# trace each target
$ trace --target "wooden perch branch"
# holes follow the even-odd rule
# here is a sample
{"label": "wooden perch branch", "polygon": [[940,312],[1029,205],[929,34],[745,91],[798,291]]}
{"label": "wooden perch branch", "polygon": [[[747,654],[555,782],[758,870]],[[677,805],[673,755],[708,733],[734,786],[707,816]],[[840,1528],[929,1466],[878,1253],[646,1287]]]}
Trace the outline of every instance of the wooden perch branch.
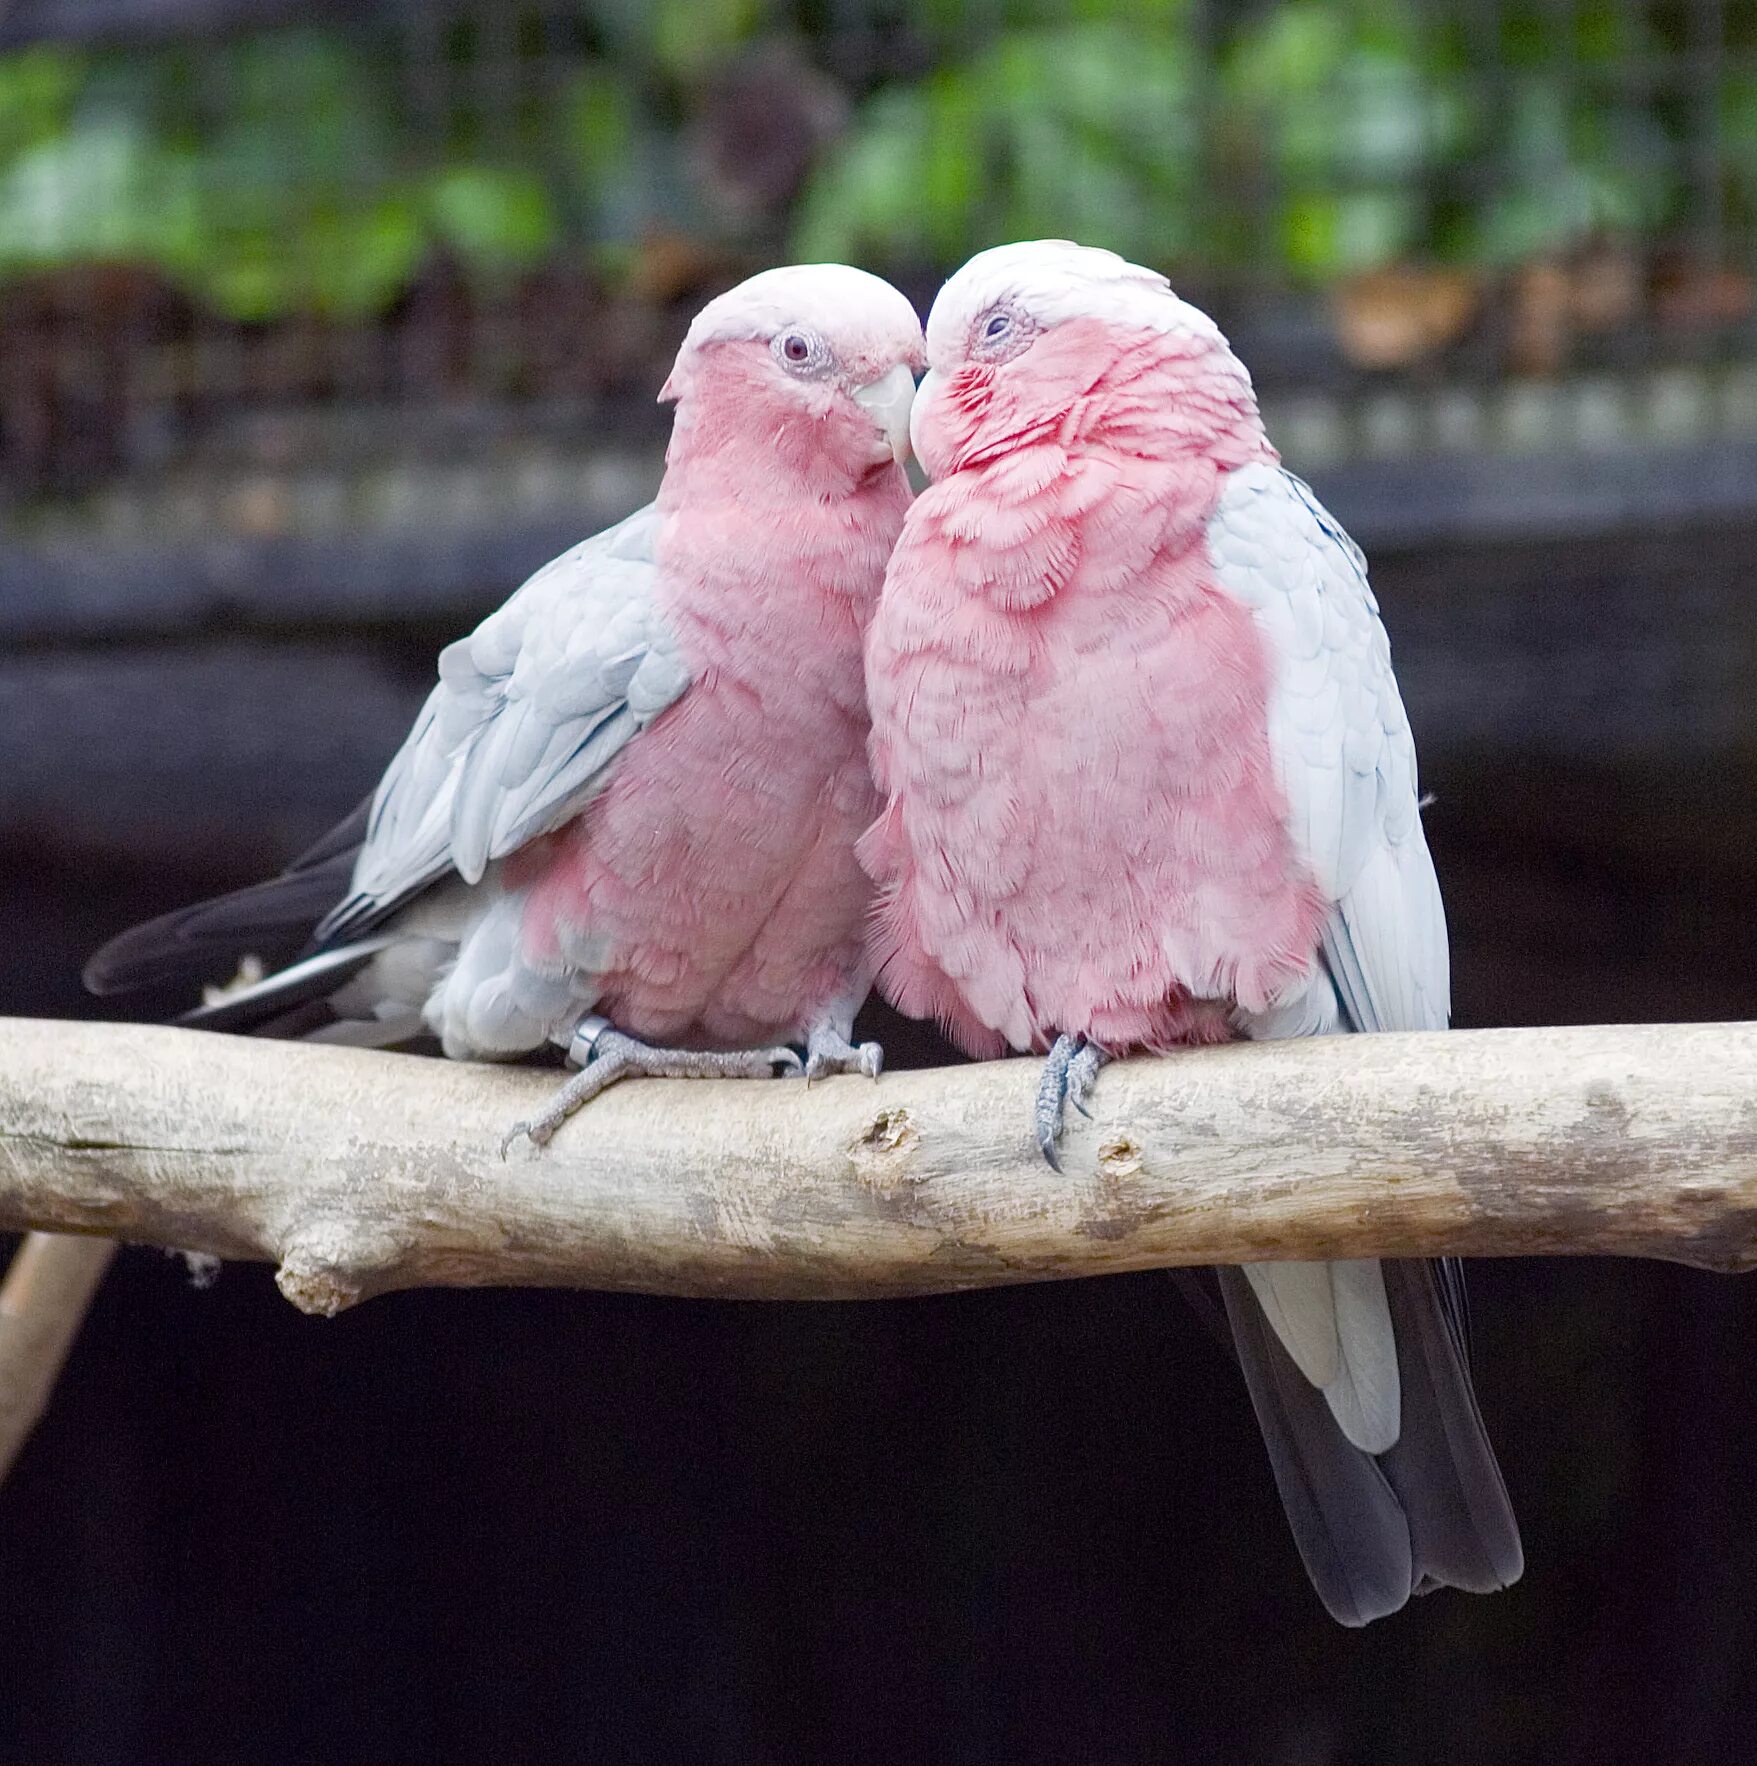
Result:
{"label": "wooden perch branch", "polygon": [[227,1038],[170,1029],[0,1020],[0,1227],[94,1234],[278,1263],[281,1289],[303,1310],[328,1314],[382,1291],[424,1284],[570,1285],[699,1295],[826,1298],[922,1293],[1179,1264],[1361,1255],[1614,1253],[1661,1257],[1731,1271],[1757,1263],[1757,1023],[1354,1037],[1204,1050],[1107,1069],[1089,1122],[1070,1122],[1064,1177],[1042,1164],[1027,1129],[1037,1063],[1018,1061],[823,1083],[626,1082],[586,1108],[541,1155],[519,1142],[504,1163],[495,1151],[502,1128],[537,1102],[557,1076],[326,1047]]}

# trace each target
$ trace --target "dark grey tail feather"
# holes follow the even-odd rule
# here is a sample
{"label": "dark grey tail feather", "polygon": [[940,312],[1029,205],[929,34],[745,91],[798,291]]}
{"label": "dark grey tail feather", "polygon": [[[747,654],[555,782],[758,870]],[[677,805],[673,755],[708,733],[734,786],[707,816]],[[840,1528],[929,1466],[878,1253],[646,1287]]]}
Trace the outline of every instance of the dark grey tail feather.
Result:
{"label": "dark grey tail feather", "polygon": [[352,861],[337,858],[328,865],[280,877],[177,910],[126,930],[91,956],[82,975],[87,989],[96,994],[111,994],[170,984],[193,986],[222,979],[246,953],[259,957],[270,967],[295,957],[308,944],[313,928],[346,889]]}
{"label": "dark grey tail feather", "polygon": [[1404,1607],[1418,1582],[1404,1509],[1376,1460],[1347,1442],[1320,1392],[1306,1380],[1277,1340],[1241,1269],[1216,1269],[1234,1344],[1269,1455],[1273,1475],[1306,1571],[1326,1609],[1341,1624],[1356,1628]]}
{"label": "dark grey tail feather", "polygon": [[124,931],[89,958],[82,979],[93,994],[111,994],[170,984],[196,985],[221,979],[246,954],[258,956],[271,969],[308,951],[315,928],[346,894],[367,821],[369,803],[364,803],[275,878],[177,910]]}
{"label": "dark grey tail feather", "polygon": [[1215,1279],[1216,1271],[1208,1267],[1171,1267],[1165,1272],[1173,1281],[1186,1301],[1224,1354],[1231,1356],[1234,1351],[1233,1332],[1226,1313],[1220,1288]]}
{"label": "dark grey tail feather", "polygon": [[1463,1316],[1446,1302],[1446,1293],[1463,1285],[1456,1272],[1422,1260],[1385,1260],[1383,1267],[1388,1301],[1398,1344],[1403,1403],[1401,1439],[1380,1459],[1408,1514],[1421,1588],[1451,1586],[1478,1593],[1496,1592],[1518,1580],[1523,1570],[1522,1545],[1506,1487],[1484,1427],[1469,1374]]}
{"label": "dark grey tail feather", "polygon": [[1342,1434],[1320,1393],[1305,1380],[1277,1340],[1240,1269],[1216,1270],[1236,1348],[1298,1549],[1320,1598],[1338,1622],[1356,1627],[1400,1609],[1412,1594],[1445,1585],[1487,1593],[1517,1581],[1524,1565],[1516,1522],[1478,1410],[1468,1373],[1458,1271],[1417,1260],[1386,1260],[1384,1268],[1402,1381],[1402,1434],[1396,1447],[1376,1458],[1352,1446]]}

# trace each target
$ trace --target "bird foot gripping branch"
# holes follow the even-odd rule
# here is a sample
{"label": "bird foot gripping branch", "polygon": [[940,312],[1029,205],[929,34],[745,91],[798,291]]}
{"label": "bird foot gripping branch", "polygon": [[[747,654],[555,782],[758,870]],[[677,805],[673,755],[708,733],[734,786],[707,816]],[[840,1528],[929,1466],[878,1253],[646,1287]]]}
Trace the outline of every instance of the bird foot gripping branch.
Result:
{"label": "bird foot gripping branch", "polygon": [[875,1080],[883,1070],[884,1054],[882,1046],[874,1041],[855,1045],[833,1023],[822,1023],[813,1027],[807,1038],[804,1076],[808,1083],[834,1074],[854,1072]]}
{"label": "bird foot gripping branch", "polygon": [[1045,1061],[1033,1111],[1033,1126],[1037,1144],[1045,1160],[1059,1173],[1062,1169],[1059,1148],[1068,1105],[1089,1119],[1091,1114],[1086,1106],[1099,1073],[1109,1057],[1102,1050],[1082,1037],[1064,1034],[1058,1037]]}
{"label": "bird foot gripping branch", "polygon": [[569,1056],[580,1068],[557,1090],[541,1112],[515,1123],[499,1144],[502,1158],[521,1135],[538,1148],[545,1146],[568,1118],[616,1081],[631,1077],[752,1079],[801,1074],[806,1070],[797,1053],[786,1047],[724,1052],[656,1048],[614,1029],[603,1017],[591,1016],[582,1022],[569,1045]]}
{"label": "bird foot gripping branch", "polygon": [[704,1051],[656,1048],[616,1030],[602,1016],[592,1015],[580,1023],[569,1045],[569,1057],[579,1068],[536,1116],[516,1122],[499,1143],[502,1158],[521,1135],[541,1149],[569,1117],[615,1082],[631,1077],[730,1079],[804,1078],[807,1083],[837,1073],[859,1073],[876,1080],[883,1067],[883,1049],[874,1041],[855,1045],[831,1022],[816,1024],[808,1034],[804,1059],[788,1046],[732,1051]]}

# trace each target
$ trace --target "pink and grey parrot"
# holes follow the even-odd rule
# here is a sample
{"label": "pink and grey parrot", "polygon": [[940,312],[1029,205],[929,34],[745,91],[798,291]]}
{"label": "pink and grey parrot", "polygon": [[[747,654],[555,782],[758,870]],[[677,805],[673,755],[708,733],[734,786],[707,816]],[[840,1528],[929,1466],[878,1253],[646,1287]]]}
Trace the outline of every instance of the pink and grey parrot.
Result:
{"label": "pink and grey parrot", "polygon": [[302,959],[185,1021],[383,1046],[432,1035],[452,1057],[497,1060],[558,1044],[580,1067],[541,1115],[514,1128],[541,1145],[578,1105],[623,1074],[766,1076],[782,1071],[879,1070],[879,1047],[851,1045],[853,1015],[870,987],[863,937],[871,890],[853,851],[878,806],[867,765],[861,641],[909,501],[906,422],[924,346],[917,314],[893,287],[855,268],[822,264],[766,271],[710,303],[693,323],[661,396],[677,404],[665,475],[655,502],[549,564],[439,661],[439,681],[370,802],[278,879],[130,930],[95,956],[86,979],[99,992],[210,974],[245,951],[304,946]]}
{"label": "pink and grey parrot", "polygon": [[[981,253],[944,286],[927,324],[929,366],[912,413],[915,452],[933,482],[909,510],[866,650],[874,774],[887,804],[859,851],[881,891],[872,950],[881,992],[907,1014],[936,1017],[968,1053],[1047,1052],[1033,1126],[1054,1166],[1066,1104],[1083,1110],[1109,1057],[1227,1040],[1445,1027],[1449,1011],[1448,948],[1441,898],[1420,822],[1414,749],[1362,555],[1266,440],[1247,373],[1210,319],[1174,295],[1164,278],[1103,251],[1041,241]],[[1511,1584],[1523,1569],[1517,1528],[1469,1380],[1462,1285],[1457,1267],[1415,1261],[1276,1262],[1216,1272],[1225,1310],[1298,1546],[1321,1599],[1343,1624],[1365,1624],[1437,1584],[1485,1592]]]}

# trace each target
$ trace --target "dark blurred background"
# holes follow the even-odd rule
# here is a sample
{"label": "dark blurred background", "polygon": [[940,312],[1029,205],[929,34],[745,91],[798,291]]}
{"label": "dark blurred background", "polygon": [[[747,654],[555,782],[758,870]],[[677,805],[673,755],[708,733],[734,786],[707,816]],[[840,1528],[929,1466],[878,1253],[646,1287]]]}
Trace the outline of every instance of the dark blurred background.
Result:
{"label": "dark blurred background", "polygon": [[[587,0],[543,6],[245,0],[9,0],[0,23],[0,1012],[95,1015],[76,978],[89,948],[133,919],[261,874],[345,812],[374,781],[431,678],[434,655],[543,559],[650,494],[665,427],[651,399],[691,311],[745,271],[786,257],[852,257],[926,300],[970,250],[1008,238],[1068,233],[1160,266],[1220,316],[1257,375],[1272,433],[1368,549],[1419,739],[1453,928],[1458,1020],[1469,1025],[1741,1017],[1757,997],[1753,543],[1757,538],[1757,0],[1073,0]],[[133,1251],[108,1280],[49,1417],[0,1496],[0,1761],[1267,1762],[1749,1761],[1757,1722],[1757,1428],[1750,1388],[1757,1322],[1748,1285],[1651,1264],[1503,1263],[1475,1272],[1479,1388],[1527,1534],[1528,1576],[1501,1598],[1435,1597],[1362,1635],[1331,1627],[1304,1583],[1237,1377],[1160,1276],[872,1306],[731,1306],[577,1294],[409,1293],[324,1324],[294,1314],[254,1266],[196,1292],[177,1261]],[[937,1059],[927,1039],[893,1030],[893,1059]],[[144,999],[100,1009],[147,1017],[187,1002]]]}

